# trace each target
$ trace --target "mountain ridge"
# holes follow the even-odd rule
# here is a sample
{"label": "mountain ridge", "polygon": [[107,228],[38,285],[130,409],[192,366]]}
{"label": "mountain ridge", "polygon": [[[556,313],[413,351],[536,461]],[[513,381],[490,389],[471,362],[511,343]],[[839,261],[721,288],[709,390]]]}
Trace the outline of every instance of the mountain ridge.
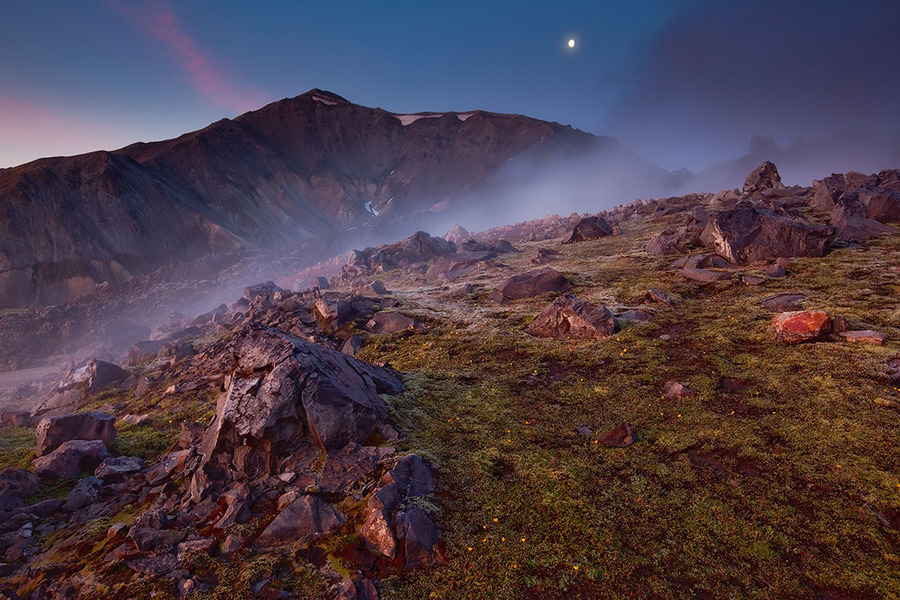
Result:
{"label": "mountain ridge", "polygon": [[64,302],[84,295],[103,282],[117,283],[167,264],[240,247],[263,249],[360,226],[376,217],[383,222],[455,204],[503,170],[512,158],[527,157],[541,163],[553,157],[582,155],[600,149],[660,178],[667,173],[629,153],[613,140],[525,116],[475,111],[406,115],[355,104],[333,93],[315,88],[297,97],[280,100],[232,119],[224,119],[167,141],[133,143],[118,150],[42,159],[0,171],[0,307],[35,307]]}

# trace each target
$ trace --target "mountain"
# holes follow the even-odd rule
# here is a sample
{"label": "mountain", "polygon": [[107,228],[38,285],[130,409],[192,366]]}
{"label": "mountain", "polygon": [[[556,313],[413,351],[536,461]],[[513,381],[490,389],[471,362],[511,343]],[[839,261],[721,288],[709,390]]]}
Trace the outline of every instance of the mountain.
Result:
{"label": "mountain", "polygon": [[390,222],[427,210],[451,210],[463,204],[467,196],[506,169],[513,158],[546,163],[552,159],[600,152],[604,159],[627,163],[637,172],[661,178],[667,173],[629,153],[610,138],[601,138],[569,127],[521,116],[480,111],[402,114],[356,105],[335,94],[316,89],[294,98],[281,100],[233,119],[225,119],[172,140],[131,145],[121,149],[61,158],[48,158],[0,171],[0,308],[40,306],[64,302],[91,293],[101,282],[115,284],[166,265],[239,248],[269,250],[285,244],[342,231],[373,222]]}

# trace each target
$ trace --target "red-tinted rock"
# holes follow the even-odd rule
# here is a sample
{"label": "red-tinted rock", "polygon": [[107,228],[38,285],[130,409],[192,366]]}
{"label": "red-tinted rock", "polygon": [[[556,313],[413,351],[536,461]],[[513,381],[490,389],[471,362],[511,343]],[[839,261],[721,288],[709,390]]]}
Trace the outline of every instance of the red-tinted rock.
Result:
{"label": "red-tinted rock", "polygon": [[686,244],[685,233],[672,229],[666,229],[659,233],[652,236],[645,247],[645,251],[652,255],[659,256],[667,256],[683,254],[689,252]]}
{"label": "red-tinted rock", "polygon": [[602,445],[608,447],[618,447],[620,448],[630,446],[636,439],[636,434],[632,426],[628,422],[623,422],[616,427],[598,438],[598,442]]}
{"label": "red-tinted rock", "polygon": [[831,320],[828,314],[822,311],[793,311],[779,314],[773,319],[772,323],[778,341],[791,344],[797,343],[821,341],[831,332]]}
{"label": "red-tinted rock", "polygon": [[567,293],[557,298],[541,312],[527,328],[526,332],[533,336],[563,339],[602,339],[615,333],[617,329],[615,318],[605,306],[592,304],[578,299],[573,295]]}
{"label": "red-tinted rock", "polygon": [[864,343],[869,344],[884,345],[886,337],[883,333],[873,330],[856,330],[852,331],[845,331],[838,334],[846,341],[852,343]]}

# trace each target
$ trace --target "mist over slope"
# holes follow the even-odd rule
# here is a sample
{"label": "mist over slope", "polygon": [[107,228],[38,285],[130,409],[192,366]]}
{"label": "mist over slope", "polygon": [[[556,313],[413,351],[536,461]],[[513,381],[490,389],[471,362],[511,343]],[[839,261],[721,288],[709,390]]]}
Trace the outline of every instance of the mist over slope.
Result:
{"label": "mist over slope", "polygon": [[[452,213],[465,204],[491,202],[490,197],[476,193],[508,171],[507,181],[532,177],[547,165],[577,157],[624,164],[647,179],[663,180],[667,173],[621,148],[613,139],[601,138],[561,125],[520,116],[482,112],[397,114],[353,104],[338,95],[315,89],[300,96],[276,102],[232,120],[226,119],[172,140],[135,144],[116,151],[47,159],[0,171],[0,307],[36,307],[63,302],[88,294],[104,281],[114,285],[165,265],[240,248],[262,250],[363,226],[372,229],[421,213]],[[509,167],[528,164],[517,176]],[[542,214],[556,210],[548,205]]]}

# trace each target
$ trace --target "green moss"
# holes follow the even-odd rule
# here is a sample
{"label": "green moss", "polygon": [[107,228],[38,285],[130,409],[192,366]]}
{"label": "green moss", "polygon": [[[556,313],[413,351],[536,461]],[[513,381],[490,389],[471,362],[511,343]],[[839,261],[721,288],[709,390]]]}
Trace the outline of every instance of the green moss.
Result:
{"label": "green moss", "polygon": [[18,427],[0,427],[0,472],[10,469],[26,469],[30,467],[31,461],[34,457],[34,452],[36,445],[34,430],[30,428]]}

